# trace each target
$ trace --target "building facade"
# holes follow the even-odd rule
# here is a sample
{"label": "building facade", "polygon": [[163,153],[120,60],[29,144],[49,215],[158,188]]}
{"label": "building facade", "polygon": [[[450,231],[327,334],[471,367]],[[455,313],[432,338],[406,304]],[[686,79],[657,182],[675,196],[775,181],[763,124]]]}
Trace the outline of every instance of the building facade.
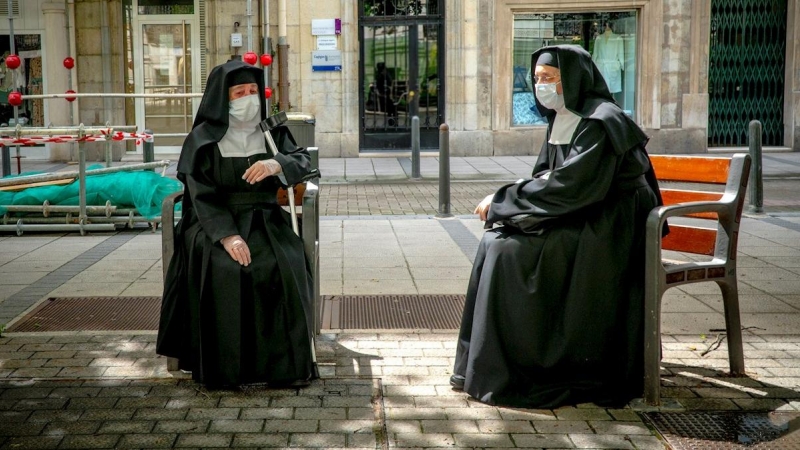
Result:
{"label": "building facade", "polygon": [[[800,151],[800,0],[454,0],[25,0],[14,0],[12,10],[16,49],[24,68],[11,71],[0,65],[0,122],[9,123],[8,91],[16,89],[28,93],[63,93],[69,88],[81,93],[194,93],[191,98],[80,98],[70,103],[63,99],[26,100],[20,110],[28,125],[133,124],[156,132],[156,152],[176,152],[198,106],[207,74],[214,66],[250,50],[275,56],[266,74],[276,104],[290,110],[315,116],[315,140],[323,157],[347,157],[409,149],[416,116],[422,149],[438,148],[438,125],[449,124],[452,155],[472,156],[537,154],[546,131],[533,106],[530,76],[530,54],[542,45],[578,44],[591,53],[621,107],[652,136],[648,149],[654,153],[699,153],[708,149],[747,146],[747,123],[755,118],[763,122],[763,145]],[[10,48],[7,1],[0,0],[0,53]],[[59,160],[71,158],[69,148],[25,149],[29,154]],[[66,69],[62,62],[67,55],[75,58],[75,69]],[[142,151],[129,143],[115,152]]]}

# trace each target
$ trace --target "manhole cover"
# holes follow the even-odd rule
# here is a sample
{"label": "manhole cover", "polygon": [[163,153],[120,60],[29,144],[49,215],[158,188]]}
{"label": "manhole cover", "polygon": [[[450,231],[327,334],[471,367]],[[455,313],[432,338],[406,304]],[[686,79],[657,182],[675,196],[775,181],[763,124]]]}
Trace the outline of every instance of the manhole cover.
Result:
{"label": "manhole cover", "polygon": [[643,414],[664,438],[673,450],[762,450],[795,450],[800,448],[800,413],[784,412],[654,412]]}
{"label": "manhole cover", "polygon": [[323,296],[322,329],[459,329],[465,299],[463,295],[339,295],[339,296]]}
{"label": "manhole cover", "polygon": [[102,330],[158,330],[161,302],[161,297],[63,297],[49,298],[22,319],[11,326],[7,331],[12,332],[40,332],[63,331]]}

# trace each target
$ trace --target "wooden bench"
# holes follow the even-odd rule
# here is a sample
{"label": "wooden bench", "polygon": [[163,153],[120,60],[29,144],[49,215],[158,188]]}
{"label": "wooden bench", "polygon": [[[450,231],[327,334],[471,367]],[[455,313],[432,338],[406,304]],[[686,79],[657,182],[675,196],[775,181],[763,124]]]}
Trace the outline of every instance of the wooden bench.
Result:
{"label": "wooden bench", "polygon": [[[660,405],[661,311],[661,299],[667,289],[684,284],[713,281],[717,283],[722,291],[731,375],[738,376],[744,375],[744,365],[736,270],[737,245],[741,218],[751,162],[748,154],[735,154],[732,158],[722,157],[673,156],[654,155],[650,156],[658,181],[663,182],[683,182],[725,186],[724,192],[715,192],[661,188],[664,206],[655,208],[648,217],[646,230],[644,371],[645,375],[644,400],[647,405]],[[670,234],[662,238],[661,230],[668,217],[685,216],[716,222],[716,229],[669,223]],[[663,258],[662,250],[667,250],[709,256],[709,261],[671,261]]]}
{"label": "wooden bench", "polygon": [[[313,326],[314,334],[319,335],[321,323],[320,313],[321,309],[320,280],[319,239],[319,190],[318,179],[313,179],[294,186],[295,194],[295,201],[301,237],[304,247],[304,251],[312,270],[313,286],[314,311],[313,318],[314,322]],[[163,276],[166,277],[168,266],[174,251],[174,232],[175,218],[174,209],[176,204],[180,202],[183,196],[183,192],[178,192],[166,197],[162,205],[162,252]],[[278,204],[284,207],[289,207],[287,190],[279,188],[278,195]],[[308,149],[312,159],[312,167],[318,168],[318,150],[315,146]],[[178,370],[178,360],[174,358],[168,358],[168,370],[173,371]]]}

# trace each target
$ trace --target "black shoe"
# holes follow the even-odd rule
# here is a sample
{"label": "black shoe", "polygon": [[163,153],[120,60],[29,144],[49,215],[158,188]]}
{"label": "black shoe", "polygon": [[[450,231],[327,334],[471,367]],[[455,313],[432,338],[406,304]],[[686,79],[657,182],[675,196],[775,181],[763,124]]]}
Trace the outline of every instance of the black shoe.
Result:
{"label": "black shoe", "polygon": [[454,390],[462,391],[464,389],[465,381],[465,377],[460,375],[455,374],[450,377],[450,383],[451,385]]}

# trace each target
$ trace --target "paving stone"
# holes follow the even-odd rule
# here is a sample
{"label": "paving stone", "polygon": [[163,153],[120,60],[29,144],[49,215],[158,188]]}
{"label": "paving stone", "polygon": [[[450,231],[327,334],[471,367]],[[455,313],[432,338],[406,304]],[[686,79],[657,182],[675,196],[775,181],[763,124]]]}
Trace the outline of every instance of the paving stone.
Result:
{"label": "paving stone", "polygon": [[10,376],[14,378],[42,378],[53,377],[57,375],[61,369],[59,368],[50,368],[40,367],[38,368],[22,368],[14,370]]}
{"label": "paving stone", "polygon": [[498,420],[502,418],[496,408],[445,408],[445,414],[449,420],[461,419],[484,420]]}
{"label": "paving stone", "polygon": [[68,399],[54,399],[48,398],[46,399],[24,399],[20,400],[14,404],[13,409],[18,410],[59,410],[64,408],[68,401]]}
{"label": "paving stone", "polygon": [[127,420],[125,421],[107,421],[103,423],[98,431],[99,434],[125,434],[148,433],[153,429],[155,422],[153,421],[147,421]]}
{"label": "paving stone", "polygon": [[170,398],[164,408],[171,409],[207,408],[215,408],[219,403],[221,399],[219,398],[197,396],[195,397],[188,397]]}
{"label": "paving stone", "polygon": [[6,423],[0,423],[0,437],[30,436],[34,436],[39,435],[45,426],[45,423],[26,423],[23,425],[17,422],[8,422]]}
{"label": "paving stone", "polygon": [[363,434],[353,434],[347,435],[347,448],[354,448],[373,449],[378,448],[376,436],[373,434]]}
{"label": "paving stone", "polygon": [[570,434],[569,436],[577,448],[590,449],[635,449],[627,436],[611,435],[585,434]]}
{"label": "paving stone", "polygon": [[39,410],[33,411],[28,420],[30,422],[41,422],[64,421],[77,421],[82,414],[82,410]]}
{"label": "paving stone", "polygon": [[349,418],[347,408],[335,408],[295,408],[294,419],[338,419],[340,420]]}
{"label": "paving stone", "polygon": [[242,408],[240,418],[243,419],[290,419],[293,415],[293,408]]}
{"label": "paving stone", "polygon": [[402,433],[397,433],[389,440],[393,447],[399,448],[446,447],[452,447],[456,445],[454,437],[450,434],[441,433],[437,434]]}
{"label": "paving stone", "polygon": [[319,421],[319,431],[323,433],[374,433],[374,430],[377,425],[376,420],[333,420],[325,419]]}
{"label": "paving stone", "polygon": [[534,429],[530,422],[526,420],[477,420],[478,430],[482,433],[534,433]]}
{"label": "paving stone", "polygon": [[[174,445],[177,446],[175,434],[125,434],[117,445],[117,448],[170,448]],[[206,447],[203,445],[198,445],[198,447]]]}
{"label": "paving stone", "polygon": [[669,450],[665,443],[660,439],[656,437],[652,436],[630,436],[630,440],[635,446],[637,450]]}
{"label": "paving stone", "polygon": [[0,422],[6,423],[7,422],[24,422],[34,412],[30,411],[16,411],[0,410]]}
{"label": "paving stone", "polygon": [[271,433],[267,434],[261,433],[242,433],[234,435],[233,441],[231,447],[237,448],[248,447],[286,447],[289,443],[289,433]]}
{"label": "paving stone", "polygon": [[234,419],[238,418],[240,412],[240,408],[193,408],[189,410],[186,418],[189,420],[206,419]]}
{"label": "paving stone", "polygon": [[220,407],[244,408],[247,407],[266,407],[270,406],[271,397],[226,397],[220,399],[219,404]]}
{"label": "paving stone", "polygon": [[612,420],[612,417],[603,409],[594,407],[585,409],[573,408],[561,408],[554,410],[557,420],[591,420],[595,421],[600,420]]}
{"label": "paving stone", "polygon": [[42,434],[43,435],[63,436],[77,434],[94,434],[99,428],[102,422],[98,421],[54,421],[46,424],[46,426]]}
{"label": "paving stone", "polygon": [[136,410],[133,417],[134,419],[147,420],[147,419],[154,420],[180,420],[186,417],[188,413],[188,409],[172,409],[150,408],[142,408]]}
{"label": "paving stone", "polygon": [[7,359],[5,360],[1,360],[0,363],[3,369],[10,369],[27,368],[42,367],[49,361],[45,359]]}
{"label": "paving stone", "polygon": [[590,421],[589,424],[594,430],[598,434],[627,435],[649,435],[651,434],[648,428],[640,421]]}
{"label": "paving stone", "polygon": [[129,409],[146,408],[165,408],[170,398],[164,397],[123,397],[118,399],[115,405],[115,408]]}
{"label": "paving stone", "polygon": [[176,448],[185,447],[218,448],[225,448],[230,446],[233,436],[229,434],[194,433],[192,434],[180,434],[175,445]]}
{"label": "paving stone", "polygon": [[38,436],[34,437],[11,437],[3,443],[2,449],[27,450],[41,450],[56,449],[61,441],[62,440],[62,436]]}
{"label": "paving stone", "polygon": [[591,433],[592,429],[586,421],[570,420],[544,421],[534,420],[532,423],[537,433],[561,433],[565,434],[574,433]]}
{"label": "paving stone", "polygon": [[132,409],[106,409],[86,408],[79,420],[124,420],[131,419],[136,411]]}
{"label": "paving stone", "polygon": [[25,399],[46,398],[53,389],[52,388],[32,387],[22,387],[5,390],[0,396],[0,399]]}
{"label": "paving stone", "polygon": [[120,439],[120,435],[66,435],[58,448],[63,449],[82,449],[105,448],[113,448]]}
{"label": "paving stone", "polygon": [[159,420],[156,424],[153,430],[154,433],[198,433],[207,432],[210,420]]}
{"label": "paving stone", "polygon": [[68,409],[80,409],[84,410],[105,409],[114,408],[119,399],[115,397],[87,397],[83,398],[77,398],[69,399]]}
{"label": "paving stone", "polygon": [[103,375],[107,368],[103,367],[64,367],[59,371],[57,375],[58,377],[73,378],[78,378],[99,377]]}
{"label": "paving stone", "polygon": [[[323,400],[319,398],[303,397],[299,396],[297,397],[279,397],[273,398],[271,405],[273,407],[321,407]],[[350,406],[348,405],[325,405],[328,406]],[[356,407],[361,405],[352,405]]]}
{"label": "paving stone", "polygon": [[[144,397],[149,394],[152,388],[148,386],[120,386],[116,387],[103,387],[97,395],[101,397]],[[158,398],[158,395],[153,394],[152,396]]]}
{"label": "paving stone", "polygon": [[265,420],[261,419],[254,419],[250,420],[236,419],[231,420],[227,419],[222,420],[212,420],[208,432],[231,433],[245,433],[260,432],[264,426]]}
{"label": "paving stone", "polygon": [[96,397],[100,391],[100,388],[94,387],[67,387],[63,388],[55,388],[48,396],[52,398],[79,398],[83,397],[87,398],[92,397]]}
{"label": "paving stone", "polygon": [[266,419],[263,430],[265,433],[274,432],[303,433],[312,433],[318,431],[318,420],[284,419]]}
{"label": "paving stone", "polygon": [[344,447],[346,444],[346,436],[342,434],[322,433],[292,433],[289,438],[289,447],[306,447],[321,448]]}

